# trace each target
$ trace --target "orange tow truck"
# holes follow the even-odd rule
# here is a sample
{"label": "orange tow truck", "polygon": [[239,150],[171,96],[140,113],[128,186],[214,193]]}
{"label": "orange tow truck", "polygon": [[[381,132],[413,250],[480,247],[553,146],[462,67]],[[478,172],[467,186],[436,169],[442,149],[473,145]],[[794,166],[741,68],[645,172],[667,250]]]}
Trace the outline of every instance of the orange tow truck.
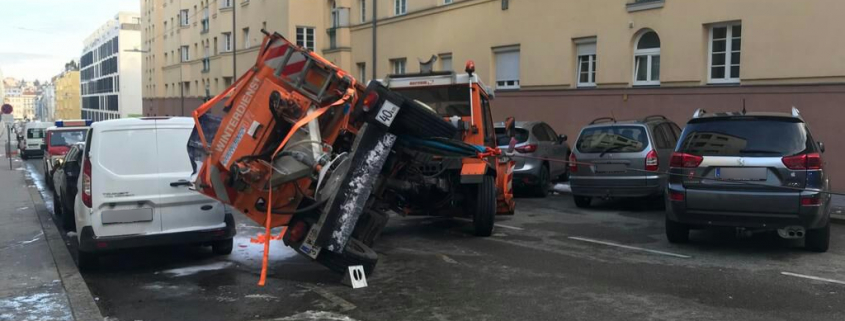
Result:
{"label": "orange tow truck", "polygon": [[363,265],[367,274],[372,272],[379,258],[371,247],[388,221],[388,212],[460,215],[471,212],[477,236],[491,235],[495,213],[512,214],[514,209],[511,187],[513,164],[496,146],[487,90],[477,79],[472,66],[466,75],[437,75],[433,87],[415,86],[418,91],[462,91],[452,102],[426,99],[389,88],[412,78],[393,77],[384,84],[375,81],[364,87],[349,74],[313,52],[296,46],[280,35],[266,33],[255,65],[229,88],[194,111],[196,125],[187,150],[197,172],[194,189],[227,204],[264,226],[264,266],[259,284],[264,285],[271,227],[287,226],[282,238],[285,244],[336,272],[344,272],[351,265]]}

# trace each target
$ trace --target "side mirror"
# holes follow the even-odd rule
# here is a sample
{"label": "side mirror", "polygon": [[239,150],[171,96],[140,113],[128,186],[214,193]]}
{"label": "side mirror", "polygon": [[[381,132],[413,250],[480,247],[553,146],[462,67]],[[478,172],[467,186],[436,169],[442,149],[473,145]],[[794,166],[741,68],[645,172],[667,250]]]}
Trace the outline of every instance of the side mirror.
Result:
{"label": "side mirror", "polygon": [[825,151],[825,147],[823,143],[822,142],[818,142],[819,149],[821,153],[824,153]]}
{"label": "side mirror", "polygon": [[558,136],[558,143],[562,143],[567,141],[568,137],[567,135],[563,134],[562,134]]}
{"label": "side mirror", "polygon": [[[506,118],[505,123],[505,131],[507,135],[507,136],[512,138],[516,136],[515,129],[515,122],[516,124],[515,117],[511,116]],[[511,141],[514,142],[513,138]]]}
{"label": "side mirror", "polygon": [[53,166],[55,167],[53,168],[58,168],[62,166],[64,164],[64,160],[63,158],[59,158],[55,160]]}

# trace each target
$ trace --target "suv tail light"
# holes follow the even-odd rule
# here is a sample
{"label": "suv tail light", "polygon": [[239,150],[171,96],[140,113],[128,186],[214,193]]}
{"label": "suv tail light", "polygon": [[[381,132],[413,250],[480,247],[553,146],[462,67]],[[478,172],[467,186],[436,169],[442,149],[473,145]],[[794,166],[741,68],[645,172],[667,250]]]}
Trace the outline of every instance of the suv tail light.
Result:
{"label": "suv tail light", "polygon": [[306,224],[302,221],[298,221],[290,228],[289,235],[289,240],[293,242],[298,242],[304,239],[307,232],[307,228]]}
{"label": "suv tail light", "polygon": [[658,154],[654,151],[656,150],[651,150],[647,155],[645,159],[645,170],[647,171],[654,172],[658,171],[659,167],[659,163]]}
{"label": "suv tail light", "polygon": [[535,144],[528,144],[530,145],[526,145],[519,147],[516,148],[516,151],[522,153],[532,153],[536,151],[538,146]]}
{"label": "suv tail light", "polygon": [[683,192],[671,190],[669,192],[669,199],[672,201],[677,201],[681,202],[685,200],[685,195]]}
{"label": "suv tail light", "polygon": [[85,161],[83,165],[82,188],[82,195],[81,197],[84,205],[90,208],[92,207],[92,189],[91,172],[92,172],[90,160],[86,157]]}
{"label": "suv tail light", "polygon": [[362,106],[363,111],[368,112],[374,107],[376,103],[379,99],[379,97],[378,93],[374,90],[369,92],[365,98],[364,98]]}
{"label": "suv tail light", "polygon": [[672,154],[670,161],[670,167],[675,168],[695,168],[699,166],[703,160],[703,157],[684,153],[676,152]]}
{"label": "suv tail light", "polygon": [[782,160],[783,164],[790,170],[815,170],[822,169],[821,157],[819,153],[811,153],[809,154],[805,154],[794,156],[783,157]]}
{"label": "suv tail light", "polygon": [[569,165],[570,173],[576,173],[578,169],[577,162],[577,160],[575,154],[570,154],[569,161]]}
{"label": "suv tail light", "polygon": [[820,206],[822,203],[822,198],[820,194],[815,195],[803,196],[801,198],[801,206]]}

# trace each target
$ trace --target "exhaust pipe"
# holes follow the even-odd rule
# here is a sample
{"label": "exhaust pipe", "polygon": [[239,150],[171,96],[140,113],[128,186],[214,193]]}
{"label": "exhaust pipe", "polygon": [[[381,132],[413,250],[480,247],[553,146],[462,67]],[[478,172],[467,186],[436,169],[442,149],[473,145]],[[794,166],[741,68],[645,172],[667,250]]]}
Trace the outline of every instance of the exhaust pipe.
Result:
{"label": "exhaust pipe", "polygon": [[777,230],[780,237],[786,239],[799,239],[804,237],[806,233],[804,228],[801,226],[789,226],[784,228]]}

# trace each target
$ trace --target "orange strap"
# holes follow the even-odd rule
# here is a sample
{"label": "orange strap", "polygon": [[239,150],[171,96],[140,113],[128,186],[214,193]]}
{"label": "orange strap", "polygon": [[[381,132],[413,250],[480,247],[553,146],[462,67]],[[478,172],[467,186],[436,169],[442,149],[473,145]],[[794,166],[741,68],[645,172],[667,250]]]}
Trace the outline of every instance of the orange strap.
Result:
{"label": "orange strap", "polygon": [[[296,122],[283,140],[273,154],[270,161],[271,166],[278,153],[283,150],[290,138],[303,126],[322,115],[330,108],[342,105],[355,96],[355,84],[353,80],[353,83],[342,98],[328,106],[319,109]],[[261,273],[258,285],[264,287],[266,280],[266,276],[269,257],[269,248],[271,237],[264,237],[264,247]],[[267,208],[265,224],[265,235],[269,236],[271,232],[272,200],[272,195],[273,189],[271,185],[268,195]]]}
{"label": "orange strap", "polygon": [[477,153],[477,157],[480,158],[484,158],[492,156],[498,156],[502,154],[502,153],[501,149],[497,148],[486,147],[486,150],[483,152]]}

